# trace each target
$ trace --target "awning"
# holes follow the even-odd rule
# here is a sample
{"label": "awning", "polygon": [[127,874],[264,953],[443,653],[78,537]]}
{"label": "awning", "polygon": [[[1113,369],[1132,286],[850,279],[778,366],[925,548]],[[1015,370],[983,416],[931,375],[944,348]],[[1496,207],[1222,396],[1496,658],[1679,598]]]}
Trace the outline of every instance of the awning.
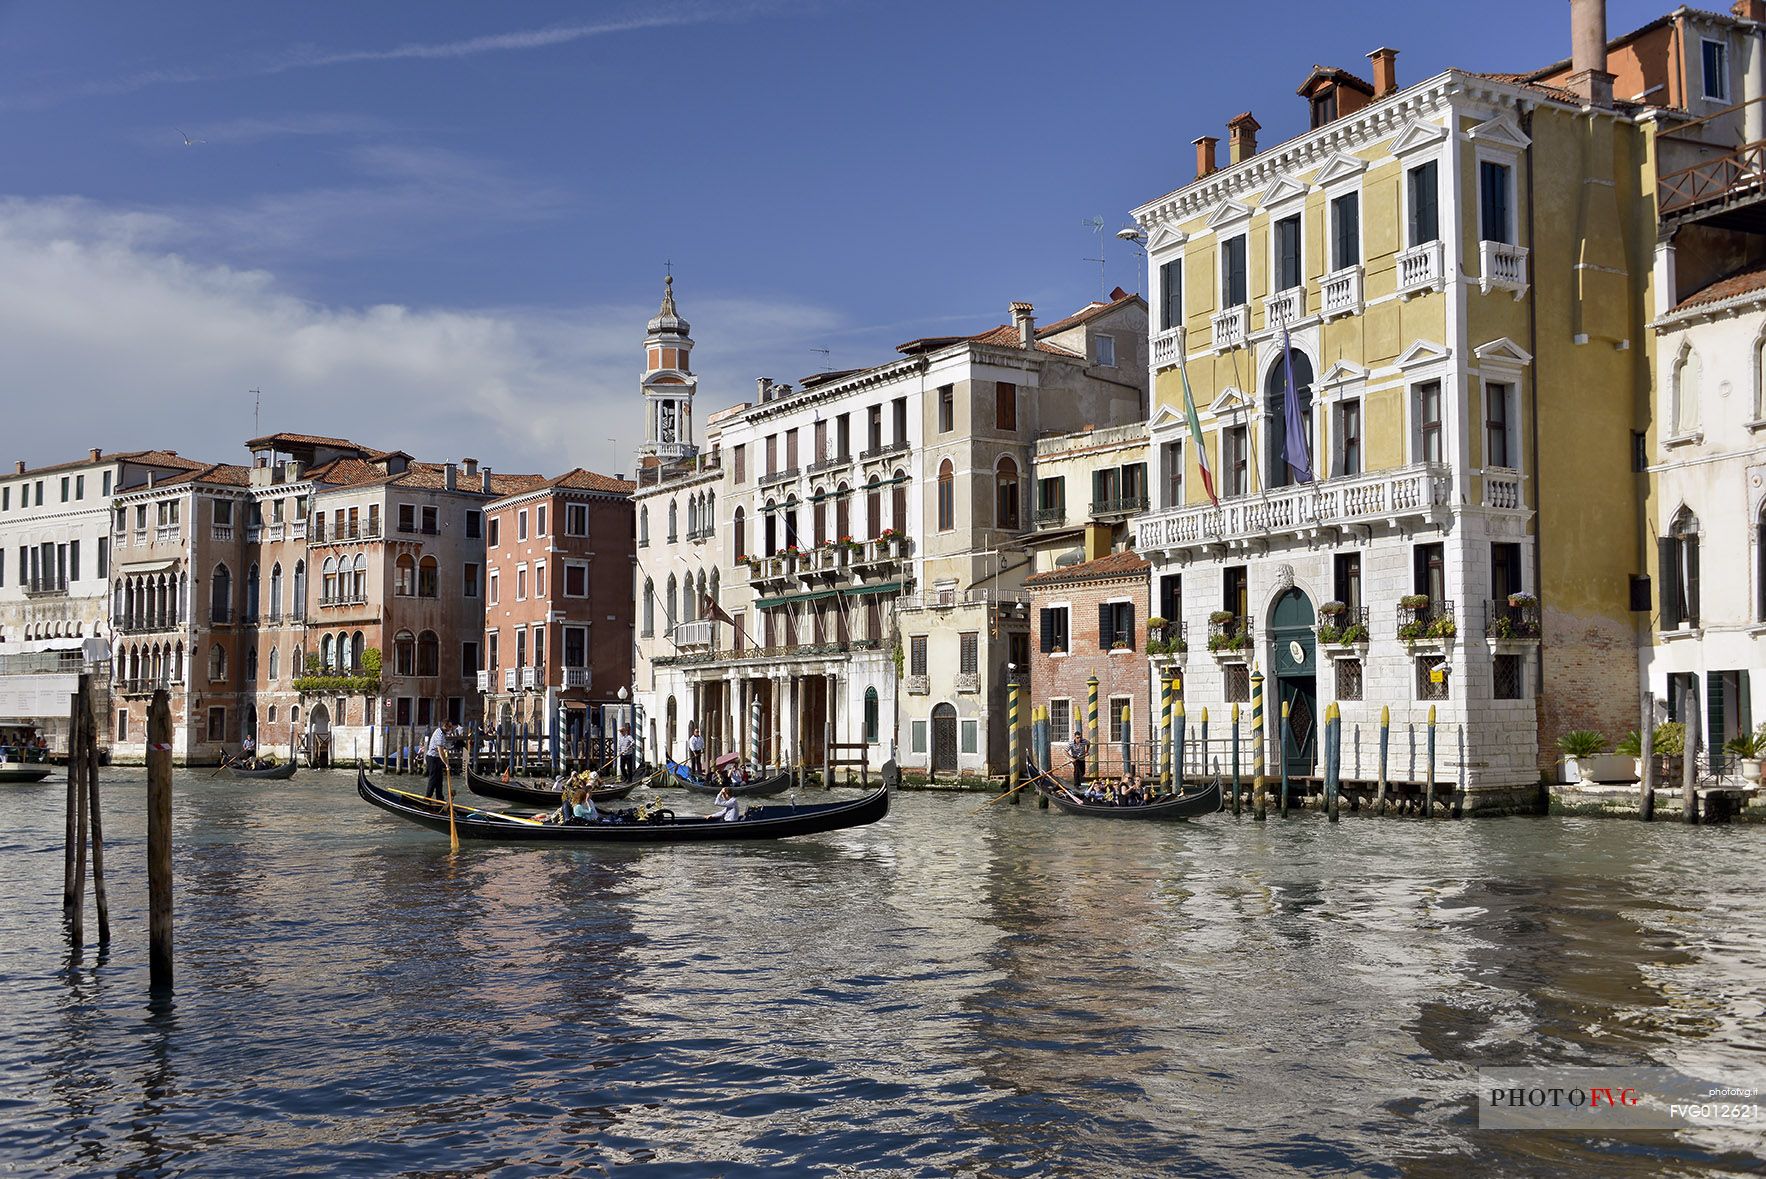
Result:
{"label": "awning", "polygon": [[131,574],[151,573],[169,570],[176,566],[176,559],[160,559],[135,562],[123,562],[119,564],[119,570]]}
{"label": "awning", "polygon": [[862,585],[849,588],[842,591],[847,597],[897,592],[903,588],[903,583],[898,581],[871,585]]}
{"label": "awning", "polygon": [[766,609],[806,602],[822,600],[836,596],[840,591],[830,589],[759,599],[755,603],[756,609]]}

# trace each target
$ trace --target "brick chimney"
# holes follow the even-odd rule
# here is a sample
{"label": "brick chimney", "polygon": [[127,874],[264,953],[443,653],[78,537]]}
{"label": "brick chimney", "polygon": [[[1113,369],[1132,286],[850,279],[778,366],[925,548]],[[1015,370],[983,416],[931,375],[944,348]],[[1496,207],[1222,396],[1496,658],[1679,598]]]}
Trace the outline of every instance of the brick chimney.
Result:
{"label": "brick chimney", "polygon": [[1012,322],[1017,331],[1021,347],[1027,349],[1035,349],[1035,324],[1033,303],[1025,302],[1013,302],[1010,306]]}
{"label": "brick chimney", "polygon": [[1366,55],[1373,65],[1374,98],[1382,98],[1398,90],[1395,61],[1398,51],[1388,47],[1382,47]]}
{"label": "brick chimney", "polygon": [[1216,149],[1219,141],[1217,137],[1203,136],[1193,141],[1196,149],[1196,178],[1200,179],[1215,173],[1218,167]]}
{"label": "brick chimney", "polygon": [[1571,0],[1572,30],[1572,72],[1567,81],[1567,88],[1593,107],[1611,108],[1613,104],[1613,75],[1607,71],[1607,17],[1605,0]]}
{"label": "brick chimney", "polygon": [[770,377],[760,376],[756,378],[757,390],[757,401],[763,403],[770,400],[770,394],[774,384]]}
{"label": "brick chimney", "polygon": [[1736,0],[1731,9],[1732,14],[1739,20],[1766,23],[1766,0]]}
{"label": "brick chimney", "polygon": [[26,473],[26,464],[24,460],[17,460],[15,466],[15,474],[22,475]]}
{"label": "brick chimney", "polygon": [[1241,163],[1255,155],[1257,151],[1256,132],[1260,129],[1260,125],[1250,112],[1245,112],[1228,121],[1230,162],[1235,165]]}
{"label": "brick chimney", "polygon": [[94,447],[89,450],[89,461],[95,463],[101,460],[102,454],[101,448]]}
{"label": "brick chimney", "polygon": [[477,477],[478,471],[478,464],[476,458],[466,457],[461,459],[461,466],[462,472],[467,479],[472,479]]}

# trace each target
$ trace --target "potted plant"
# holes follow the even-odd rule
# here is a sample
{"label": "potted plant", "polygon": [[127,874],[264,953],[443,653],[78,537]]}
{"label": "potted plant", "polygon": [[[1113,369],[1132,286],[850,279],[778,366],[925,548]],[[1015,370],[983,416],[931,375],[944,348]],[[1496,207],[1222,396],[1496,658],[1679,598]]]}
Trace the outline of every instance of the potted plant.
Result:
{"label": "potted plant", "polygon": [[1457,629],[1455,621],[1452,617],[1446,615],[1432,619],[1428,622],[1425,631],[1426,637],[1445,641],[1453,639],[1456,635]]}
{"label": "potted plant", "polygon": [[1524,592],[1516,592],[1508,595],[1507,602],[1509,606],[1518,609],[1523,609],[1537,605],[1538,600],[1534,595]]}
{"label": "potted plant", "polygon": [[1426,609],[1430,604],[1430,600],[1427,594],[1408,594],[1401,597],[1398,604],[1405,609],[1416,610]]}
{"label": "potted plant", "polygon": [[1649,751],[1643,750],[1640,734],[1635,729],[1627,734],[1615,747],[1615,754],[1632,759],[1632,767],[1636,777],[1640,780],[1643,772],[1642,758],[1649,755],[1656,760],[1656,781],[1663,784],[1673,775],[1673,763],[1683,755],[1685,731],[1683,723],[1670,721],[1655,725]]}
{"label": "potted plant", "polygon": [[1766,724],[1759,729],[1741,733],[1729,739],[1724,746],[1725,752],[1735,755],[1738,759],[1741,775],[1745,781],[1756,783],[1761,780],[1762,756],[1766,754]]}
{"label": "potted plant", "polygon": [[1346,603],[1333,600],[1322,603],[1317,610],[1318,616],[1326,618],[1336,618],[1346,613],[1348,608]]}
{"label": "potted plant", "polygon": [[1594,730],[1573,730],[1558,736],[1557,745],[1564,758],[1565,781],[1580,781],[1585,784],[1594,782],[1594,765],[1591,761],[1607,749],[1608,743],[1604,735]]}

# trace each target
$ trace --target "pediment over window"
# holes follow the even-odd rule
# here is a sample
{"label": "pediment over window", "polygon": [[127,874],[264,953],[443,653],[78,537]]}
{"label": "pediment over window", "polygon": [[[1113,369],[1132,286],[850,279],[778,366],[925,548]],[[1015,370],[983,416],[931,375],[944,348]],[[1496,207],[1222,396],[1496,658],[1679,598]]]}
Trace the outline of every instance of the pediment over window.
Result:
{"label": "pediment over window", "polygon": [[1254,408],[1250,399],[1240,390],[1234,387],[1227,387],[1209,407],[1209,413],[1216,418],[1231,416],[1245,412]]}
{"label": "pediment over window", "polygon": [[1266,209],[1274,208],[1304,197],[1306,193],[1306,187],[1290,177],[1279,176],[1264,190],[1259,199],[1259,206]]}
{"label": "pediment over window", "polygon": [[1330,366],[1318,381],[1320,388],[1329,388],[1366,380],[1369,370],[1357,364],[1344,360],[1339,360]]}
{"label": "pediment over window", "polygon": [[1434,145],[1442,141],[1446,135],[1446,129],[1438,124],[1417,120],[1408,124],[1389,145],[1388,152],[1396,157]]}
{"label": "pediment over window", "polygon": [[1181,428],[1185,423],[1185,418],[1181,411],[1170,405],[1161,405],[1148,424],[1149,432],[1156,433]]}
{"label": "pediment over window", "polygon": [[1491,143],[1516,149],[1522,149],[1530,145],[1531,139],[1521,129],[1512,113],[1505,112],[1470,129],[1467,133],[1467,138],[1480,142]]}
{"label": "pediment over window", "polygon": [[1229,200],[1225,202],[1207,218],[1206,225],[1211,229],[1218,229],[1249,218],[1251,214],[1250,209],[1238,201]]}
{"label": "pediment over window", "polygon": [[1530,365],[1534,357],[1509,338],[1504,337],[1476,346],[1473,350],[1474,355],[1482,362],[1521,366]]}
{"label": "pediment over window", "polygon": [[1442,345],[1429,341],[1418,341],[1399,356],[1397,363],[1398,367],[1404,369],[1444,361],[1450,356],[1450,351]]}
{"label": "pediment over window", "polygon": [[1148,241],[1148,250],[1154,253],[1179,246],[1188,241],[1188,235],[1171,225],[1161,224],[1151,231]]}
{"label": "pediment over window", "polygon": [[1355,177],[1366,170],[1368,164],[1360,158],[1343,153],[1338,153],[1325,163],[1313,178],[1313,185],[1322,187]]}

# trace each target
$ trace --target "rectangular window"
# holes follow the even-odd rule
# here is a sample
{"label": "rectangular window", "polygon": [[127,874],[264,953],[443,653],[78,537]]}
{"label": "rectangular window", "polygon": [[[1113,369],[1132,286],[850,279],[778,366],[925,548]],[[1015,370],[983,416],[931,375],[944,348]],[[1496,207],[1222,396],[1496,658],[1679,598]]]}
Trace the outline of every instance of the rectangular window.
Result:
{"label": "rectangular window", "polygon": [[102,578],[107,578],[109,573],[109,557],[110,545],[107,537],[100,536],[96,545],[97,567],[97,577]]}
{"label": "rectangular window", "polygon": [[473,678],[480,669],[480,647],[478,642],[469,640],[461,642],[460,676],[463,678]]}
{"label": "rectangular window", "polygon": [[526,600],[527,594],[527,566],[523,564],[516,567],[516,575],[515,601],[520,602]]}
{"label": "rectangular window", "polygon": [[463,596],[470,598],[475,598],[479,596],[481,566],[474,562],[467,562],[462,565],[462,588]]}
{"label": "rectangular window", "polygon": [[1160,330],[1168,330],[1182,326],[1183,314],[1182,298],[1183,292],[1182,258],[1160,265]]}
{"label": "rectangular window", "polygon": [[1336,406],[1337,464],[1336,474],[1343,476],[1359,474],[1362,470],[1362,423],[1361,406],[1359,400],[1344,400]]}
{"label": "rectangular window", "polygon": [[102,495],[107,498],[112,495],[113,481],[113,474],[109,471],[104,471],[102,478]]}
{"label": "rectangular window", "polygon": [[1133,702],[1129,696],[1115,696],[1110,698],[1108,703],[1109,719],[1108,729],[1110,743],[1118,745],[1133,732],[1131,707]]}
{"label": "rectangular window", "polygon": [[[1357,552],[1335,553],[1333,560],[1333,598],[1347,606],[1352,616],[1358,612],[1362,603],[1362,571],[1361,554]],[[1351,622],[1358,621],[1352,617]]]}
{"label": "rectangular window", "polygon": [[222,707],[212,707],[208,710],[207,725],[207,741],[212,742],[224,742],[226,738],[226,709]]}
{"label": "rectangular window", "polygon": [[1048,705],[1049,727],[1053,742],[1057,745],[1064,743],[1074,730],[1072,715],[1072,702],[1070,698],[1055,698],[1050,700]]}
{"label": "rectangular window", "polygon": [[1250,699],[1250,667],[1244,663],[1229,663],[1224,666],[1224,695],[1226,703],[1248,703]]}
{"label": "rectangular window", "polygon": [[80,558],[80,541],[76,539],[69,542],[67,546],[67,561],[66,582],[76,582],[81,579]]}
{"label": "rectangular window", "polygon": [[1064,498],[1065,476],[1040,478],[1037,483],[1037,509],[1040,522],[1059,522],[1065,518],[1065,502]]}
{"label": "rectangular window", "polygon": [[1730,88],[1727,43],[1708,39],[1701,42],[1701,52],[1703,71],[1703,97],[1709,101],[1729,102]]}
{"label": "rectangular window", "polygon": [[494,672],[499,667],[499,636],[496,630],[487,631],[486,664],[487,669]]}
{"label": "rectangular window", "polygon": [[534,592],[536,599],[545,599],[547,595],[547,563],[542,561],[536,563],[534,569],[535,583]]}
{"label": "rectangular window", "polygon": [[1182,590],[1182,574],[1165,574],[1159,578],[1159,615],[1167,620],[1168,625],[1174,628],[1168,633],[1174,638],[1177,633],[1174,627],[1181,622],[1183,615]]}
{"label": "rectangular window", "polygon": [[1361,659],[1337,659],[1333,661],[1335,665],[1336,697],[1340,700],[1363,700],[1363,667]]}
{"label": "rectangular window", "polygon": [[587,504],[566,504],[565,535],[571,537],[587,537],[589,533],[589,509]]}
{"label": "rectangular window", "polygon": [[491,517],[488,522],[487,550],[499,547],[500,525],[500,519],[496,517]]}
{"label": "rectangular window", "polygon": [[978,675],[978,660],[979,638],[978,632],[964,632],[959,635],[959,674],[970,675]]}
{"label": "rectangular window", "polygon": [[1220,263],[1222,302],[1223,309],[1229,309],[1243,305],[1247,302],[1246,240],[1242,235],[1222,241]]}
{"label": "rectangular window", "polygon": [[909,674],[915,676],[926,676],[928,672],[928,636],[922,635],[910,636],[910,657]]}
{"label": "rectangular window", "polygon": [[432,698],[424,697],[417,700],[417,724],[423,728],[428,728],[433,722],[434,711]]}
{"label": "rectangular window", "polygon": [[842,413],[836,418],[836,439],[837,457],[842,460],[851,458],[850,414]]}
{"label": "rectangular window", "polygon": [[412,701],[410,697],[397,697],[395,709],[395,723],[399,725],[408,725],[412,723]]}
{"label": "rectangular window", "polygon": [[399,504],[398,508],[397,525],[399,533],[413,533],[416,529],[416,512],[415,505],[409,504]]}
{"label": "rectangular window", "polygon": [[1480,189],[1480,232],[1482,240],[1508,244],[1513,244],[1510,184],[1511,169],[1508,165],[1486,160],[1479,163]]}
{"label": "rectangular window", "polygon": [[1275,286],[1276,291],[1284,291],[1301,285],[1303,281],[1300,216],[1296,214],[1277,221],[1274,226],[1275,240],[1274,244]]}
{"label": "rectangular window", "polygon": [[767,435],[765,442],[765,474],[769,476],[777,473],[778,435]]}
{"label": "rectangular window", "polygon": [[1332,255],[1332,269],[1339,270],[1360,264],[1359,193],[1351,192],[1331,201]]}
{"label": "rectangular window", "polygon": [[1095,364],[1101,367],[1109,367],[1113,368],[1117,366],[1115,343],[1113,335],[1099,334],[1094,337]]}
{"label": "rectangular window", "polygon": [[[379,537],[381,529],[379,504],[369,504],[368,508],[367,525],[367,537],[372,538]],[[349,511],[350,534],[353,538],[357,533],[358,515],[358,509],[351,507]]]}
{"label": "rectangular window", "polygon": [[1184,500],[1183,485],[1184,473],[1182,441],[1171,441],[1161,445],[1161,467],[1164,474],[1162,489],[1161,507],[1169,508],[1182,506]]}
{"label": "rectangular window", "polygon": [[1408,219],[1408,244],[1413,247],[1437,241],[1439,237],[1438,216],[1438,163],[1429,161],[1408,170],[1407,177],[1409,202]]}
{"label": "rectangular window", "polygon": [[867,449],[873,453],[879,452],[883,445],[882,422],[882,408],[879,404],[867,408]]}
{"label": "rectangular window", "polygon": [[1486,382],[1484,386],[1486,419],[1486,450],[1485,463],[1486,467],[1509,468],[1514,467],[1511,452],[1510,417],[1510,386],[1500,383]]}
{"label": "rectangular window", "polygon": [[978,750],[978,733],[979,721],[970,719],[965,719],[960,722],[959,730],[960,734],[960,753],[968,755],[976,754]]}
{"label": "rectangular window", "polygon": [[438,520],[438,508],[434,506],[424,506],[421,510],[421,532],[426,535],[437,535],[439,531]]}
{"label": "rectangular window", "polygon": [[1121,649],[1131,647],[1134,639],[1134,607],[1132,602],[1114,602],[1099,604],[1099,645],[1101,650]]}
{"label": "rectangular window", "polygon": [[739,444],[734,447],[733,454],[733,474],[734,482],[739,485],[745,482],[746,475],[745,471],[746,465],[746,444]]}
{"label": "rectangular window", "polygon": [[1248,615],[1248,571],[1245,565],[1227,567],[1223,572],[1223,595],[1221,609],[1243,621]]}
{"label": "rectangular window", "polygon": [[529,524],[527,510],[520,510],[517,515],[517,541],[525,541],[528,537],[528,532]]}
{"label": "rectangular window", "polygon": [[950,385],[943,385],[938,388],[938,428],[940,433],[947,433],[954,429],[954,387]]}
{"label": "rectangular window", "polygon": [[75,478],[75,496],[76,500],[83,500],[85,496],[85,475],[77,475]]}
{"label": "rectangular window", "polygon": [[494,606],[499,604],[500,575],[498,571],[492,570],[489,575],[488,586],[488,604]]}
{"label": "rectangular window", "polygon": [[1441,386],[1439,381],[1428,381],[1416,387],[1415,408],[1418,425],[1419,460],[1424,462],[1443,463],[1443,455]]}
{"label": "rectangular window", "polygon": [[1441,542],[1415,545],[1413,551],[1413,593],[1427,597],[1434,606],[1445,602],[1444,546]]}
{"label": "rectangular window", "polygon": [[519,669],[527,667],[527,632],[525,627],[515,627],[516,646],[514,666]]}
{"label": "rectangular window", "polygon": [[470,539],[480,539],[483,534],[483,512],[475,509],[468,509],[465,513],[465,538]]}
{"label": "rectangular window", "polygon": [[1515,654],[1499,654],[1494,657],[1493,679],[1494,683],[1494,698],[1500,700],[1517,700],[1524,699],[1523,677],[1524,677],[1522,656]]}
{"label": "rectangular window", "polygon": [[1237,497],[1249,494],[1248,476],[1249,456],[1248,427],[1241,425],[1226,428],[1222,433],[1223,471],[1223,482],[1221,494],[1227,497]]}
{"label": "rectangular window", "polygon": [[797,469],[799,464],[798,445],[798,430],[794,428],[787,431],[785,435],[785,469],[790,470]]}
{"label": "rectangular window", "polygon": [[1040,611],[1040,650],[1044,653],[1064,652],[1070,650],[1070,612],[1067,606],[1043,607]]}
{"label": "rectangular window", "polygon": [[117,742],[125,742],[128,738],[128,712],[126,708],[117,710],[116,737]]}
{"label": "rectangular window", "polygon": [[63,476],[60,480],[60,502],[65,503],[70,501],[70,488],[71,482],[70,477]]}
{"label": "rectangular window", "polygon": [[1521,560],[1521,545],[1511,542],[1498,542],[1491,545],[1491,598],[1500,604],[1505,604],[1509,595],[1523,591]]}
{"label": "rectangular window", "polygon": [[893,420],[893,441],[896,446],[905,446],[908,442],[908,402],[906,397],[899,397],[892,400]]}
{"label": "rectangular window", "polygon": [[927,751],[927,742],[928,722],[924,720],[912,720],[911,725],[911,752],[924,755]]}
{"label": "rectangular window", "polygon": [[583,598],[588,597],[588,565],[581,563],[566,563],[564,567],[564,593],[566,597]]}
{"label": "rectangular window", "polygon": [[1448,670],[1445,660],[1430,655],[1415,659],[1416,698],[1420,701],[1440,701],[1449,699]]}
{"label": "rectangular window", "polygon": [[564,667],[581,668],[588,665],[588,628],[581,626],[566,626],[563,632],[564,645],[563,650]]}

